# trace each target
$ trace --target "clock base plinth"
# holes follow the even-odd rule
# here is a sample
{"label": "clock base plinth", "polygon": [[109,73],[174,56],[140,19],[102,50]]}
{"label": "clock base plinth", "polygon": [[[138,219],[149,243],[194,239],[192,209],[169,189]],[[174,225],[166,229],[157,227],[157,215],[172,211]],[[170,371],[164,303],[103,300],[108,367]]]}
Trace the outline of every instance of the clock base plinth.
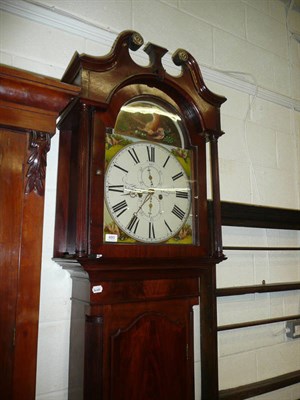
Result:
{"label": "clock base plinth", "polygon": [[163,400],[167,399],[178,400],[194,400],[193,306],[199,303],[199,279],[195,277],[184,278],[123,280],[111,281],[91,278],[78,266],[72,273],[73,284],[70,359],[70,379],[69,400],[81,399],[88,400]]}

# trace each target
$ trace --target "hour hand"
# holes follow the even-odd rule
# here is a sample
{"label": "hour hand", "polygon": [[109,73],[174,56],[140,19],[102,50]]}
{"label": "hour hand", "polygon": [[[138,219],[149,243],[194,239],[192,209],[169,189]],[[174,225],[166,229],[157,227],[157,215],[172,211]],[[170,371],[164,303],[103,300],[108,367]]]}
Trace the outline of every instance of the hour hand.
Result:
{"label": "hour hand", "polygon": [[123,195],[132,197],[136,197],[137,196],[142,197],[144,193],[145,193],[149,192],[146,190],[140,189],[133,185],[126,185],[125,187],[124,185],[124,190]]}

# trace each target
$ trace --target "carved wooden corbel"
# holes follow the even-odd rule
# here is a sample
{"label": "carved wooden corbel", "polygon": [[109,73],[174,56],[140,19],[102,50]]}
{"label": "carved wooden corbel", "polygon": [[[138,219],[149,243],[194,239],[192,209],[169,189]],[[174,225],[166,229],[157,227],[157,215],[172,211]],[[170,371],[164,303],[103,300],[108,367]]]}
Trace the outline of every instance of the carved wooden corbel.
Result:
{"label": "carved wooden corbel", "polygon": [[27,179],[25,189],[25,194],[29,194],[33,191],[39,195],[43,197],[45,188],[44,183],[46,174],[47,158],[46,154],[50,149],[50,145],[51,141],[49,133],[33,131],[30,131],[30,137],[29,146],[30,154],[27,162],[29,165],[28,170],[26,174]]}

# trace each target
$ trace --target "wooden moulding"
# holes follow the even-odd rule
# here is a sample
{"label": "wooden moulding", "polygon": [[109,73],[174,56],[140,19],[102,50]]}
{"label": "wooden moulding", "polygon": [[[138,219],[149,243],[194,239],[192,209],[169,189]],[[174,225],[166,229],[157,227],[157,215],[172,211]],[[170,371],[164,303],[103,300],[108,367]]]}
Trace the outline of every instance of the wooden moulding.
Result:
{"label": "wooden moulding", "polygon": [[80,88],[74,86],[69,84],[63,83],[56,79],[37,74],[32,73],[4,65],[1,65],[0,76],[0,84],[1,86],[0,99],[6,101],[29,106],[47,111],[61,112],[70,101],[71,99],[79,94]]}
{"label": "wooden moulding", "polygon": [[80,89],[72,85],[61,83],[59,80],[32,73],[7,66],[1,64],[0,73],[0,115],[1,125],[12,128],[43,131],[54,135],[56,128],[56,119],[69,102],[79,94]]}

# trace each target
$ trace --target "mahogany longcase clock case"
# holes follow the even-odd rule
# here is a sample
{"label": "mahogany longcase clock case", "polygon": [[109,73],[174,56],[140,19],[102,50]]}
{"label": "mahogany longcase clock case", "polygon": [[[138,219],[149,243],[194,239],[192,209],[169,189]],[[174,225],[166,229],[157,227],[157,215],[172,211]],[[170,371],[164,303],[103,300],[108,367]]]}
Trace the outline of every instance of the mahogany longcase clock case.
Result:
{"label": "mahogany longcase clock case", "polygon": [[[144,49],[149,57],[149,65],[140,66],[131,58],[131,51],[137,51],[143,44],[142,36],[132,31],[125,31],[118,36],[109,54],[102,57],[75,54],[63,77],[63,82],[75,84],[81,87],[80,97],[61,115],[54,259],[70,271],[73,281],[70,362],[70,399],[127,400],[194,400],[194,361],[193,306],[200,303],[202,399],[217,399],[218,388],[215,287],[215,265],[223,259],[220,222],[220,209],[217,144],[220,134],[220,106],[226,99],[210,92],[204,83],[198,66],[190,53],[180,49],[173,54],[173,62],[182,69],[178,77],[165,72],[161,59],[168,50],[148,42]],[[207,144],[209,144],[214,217],[209,225],[207,199]]]}

